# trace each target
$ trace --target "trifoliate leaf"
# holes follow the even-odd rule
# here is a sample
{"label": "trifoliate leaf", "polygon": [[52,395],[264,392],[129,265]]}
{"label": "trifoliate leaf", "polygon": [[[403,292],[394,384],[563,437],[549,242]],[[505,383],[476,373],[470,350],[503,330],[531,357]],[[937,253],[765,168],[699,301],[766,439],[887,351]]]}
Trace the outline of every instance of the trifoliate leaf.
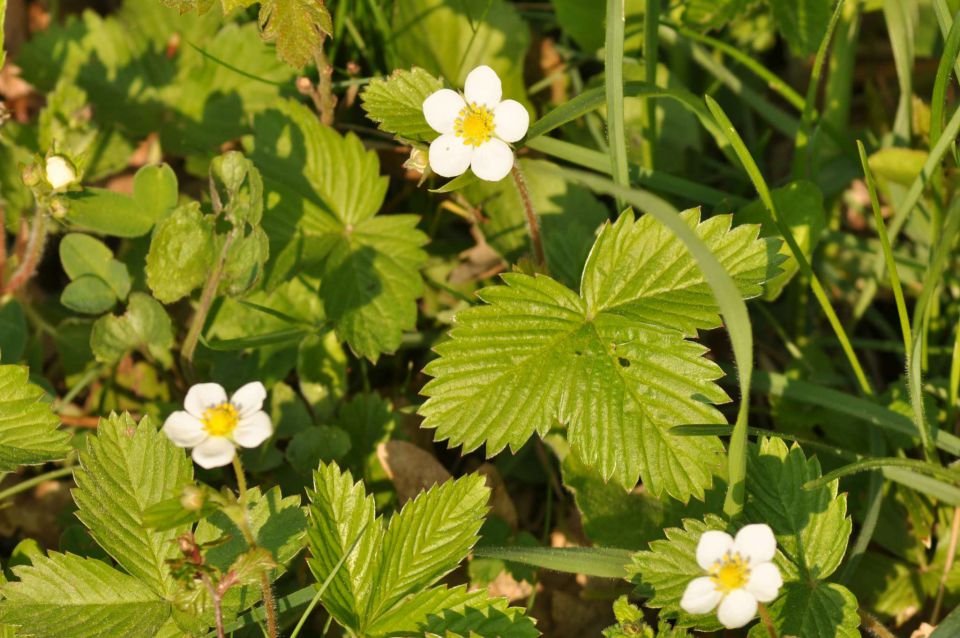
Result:
{"label": "trifoliate leaf", "polygon": [[779,548],[800,570],[804,580],[814,581],[825,579],[833,573],[839,565],[845,552],[852,527],[851,521],[846,515],[846,494],[838,494],[838,480],[814,490],[803,489],[803,484],[821,476],[820,464],[816,457],[808,459],[797,444],[790,448],[779,438],[760,439],[759,444],[749,447],[747,476],[748,496],[744,511],[749,521],[769,524],[776,536]]}
{"label": "trifoliate leaf", "polygon": [[73,495],[78,507],[77,516],[90,531],[95,540],[129,573],[136,577],[160,597],[172,594],[175,586],[166,561],[176,557],[179,552],[174,539],[190,526],[184,526],[163,531],[149,530],[144,526],[145,513],[150,507],[178,494],[183,485],[193,480],[192,464],[183,451],[178,448],[145,417],[138,425],[127,413],[101,420],[96,437],[89,437],[86,449],[80,452],[80,467],[74,474],[77,485]]}
{"label": "trifoliate leaf", "polygon": [[[224,265],[223,274],[219,288],[221,293],[233,296],[240,295],[254,287],[262,278],[265,263],[269,256],[269,240],[263,229],[258,226],[253,228],[246,234],[240,234],[230,247]],[[217,244],[222,244],[224,238],[218,238]],[[218,248],[215,252],[219,254],[222,250]]]}
{"label": "trifoliate leaf", "polygon": [[216,191],[217,200],[222,208],[225,218],[236,224],[245,223],[255,226],[261,221],[263,208],[263,182],[260,173],[250,160],[237,151],[231,151],[217,157],[211,162],[210,176]]}
{"label": "trifoliate leaf", "polygon": [[111,250],[99,240],[87,235],[72,233],[62,239],[59,246],[59,253],[64,270],[73,282],[85,276],[94,276],[108,286],[116,300],[125,300],[131,289],[131,280],[126,265],[114,258]]}
{"label": "trifoliate leaf", "polygon": [[[713,382],[722,373],[703,356],[705,348],[683,338],[699,329],[719,325],[718,307],[697,265],[680,241],[649,216],[635,221],[631,212],[602,230],[586,263],[579,295],[546,276],[503,275],[504,284],[482,290],[478,295],[487,303],[458,313],[450,340],[435,347],[440,356],[424,369],[434,378],[421,391],[429,398],[420,409],[426,428],[436,428],[436,438],[472,450],[484,444],[490,456],[509,446],[515,451],[536,432],[543,436],[557,423],[566,424],[573,454],[603,476],[631,489],[639,476],[655,496],[666,492],[685,502],[692,494],[700,498],[722,465],[723,451],[718,439],[710,437],[678,438],[668,431],[677,424],[722,422],[722,417],[710,404],[729,400]],[[769,243],[756,240],[757,227],[729,230],[730,216],[719,216],[700,224],[696,210],[683,213],[684,219],[707,242],[746,296],[757,295],[770,268]]]}
{"label": "trifoliate leaf", "polygon": [[68,432],[58,430],[60,421],[53,413],[49,404],[41,400],[45,392],[39,387],[28,382],[28,368],[14,365],[0,365],[0,472],[12,471],[23,465],[34,465],[64,458],[69,450],[68,441],[70,437]]}
{"label": "trifoliate leaf", "polygon": [[644,591],[652,591],[652,595],[646,603],[650,607],[660,609],[660,618],[677,619],[678,627],[695,627],[703,631],[715,631],[722,628],[715,613],[693,616],[682,610],[679,603],[688,584],[692,579],[705,575],[696,560],[696,548],[703,533],[708,530],[728,531],[725,522],[716,515],[708,515],[704,521],[689,519],[683,520],[683,528],[669,528],[665,530],[666,539],[651,542],[648,550],[635,554],[632,565],[627,567],[630,579]]}
{"label": "trifoliate leaf", "polygon": [[[552,276],[570,288],[576,287],[599,227],[608,219],[607,207],[587,189],[565,181],[549,168],[555,166],[548,161],[521,159],[520,164],[528,185],[533,206],[541,226],[547,263]],[[513,179],[487,183],[479,180],[463,190],[464,196],[483,212],[484,220],[477,226],[492,247],[508,261],[514,263],[524,255],[532,254],[526,217],[522,200]]]}
{"label": "trifoliate leaf", "polygon": [[512,4],[501,0],[465,3],[460,0],[405,0],[396,4],[393,20],[393,43],[401,66],[420,66],[433,75],[441,77],[456,88],[462,88],[468,73],[477,66],[488,65],[499,75],[503,84],[503,97],[523,101],[526,93],[523,77],[523,65],[517,62],[525,59],[530,40],[529,27]]}
{"label": "trifoliate leaf", "polygon": [[0,621],[18,626],[17,635],[50,638],[138,638],[154,635],[171,614],[171,606],[141,581],[119,571],[100,561],[69,554],[50,553],[49,557],[35,557],[32,566],[15,567],[13,571],[21,580],[0,586]]}
{"label": "trifoliate leaf", "polygon": [[263,225],[270,238],[274,266],[267,285],[285,279],[294,268],[316,267],[321,280],[320,297],[338,335],[359,355],[374,360],[382,353],[392,353],[399,347],[403,332],[416,326],[416,300],[423,288],[419,268],[427,260],[422,248],[428,237],[415,228],[418,218],[412,215],[376,216],[386,193],[387,179],[380,176],[376,152],[364,150],[362,143],[351,133],[344,137],[321,124],[313,113],[299,104],[288,102],[256,119],[252,159],[262,171],[268,204]]}
{"label": "trifoliate leaf", "polygon": [[143,293],[131,293],[127,310],[122,316],[106,315],[97,320],[91,332],[90,343],[93,353],[99,362],[114,363],[123,357],[129,351],[137,349],[147,353],[165,364],[171,361],[170,351],[174,340],[172,323],[163,306],[150,296]]}
{"label": "trifoliate leaf", "polygon": [[643,612],[635,605],[631,604],[626,596],[622,596],[614,602],[613,609],[618,624],[602,631],[603,638],[689,638],[690,634],[684,629],[671,627],[669,623],[661,621],[657,631],[645,624]]}
{"label": "trifoliate leaf", "polygon": [[163,303],[172,303],[189,294],[204,283],[217,257],[213,224],[202,214],[198,203],[192,202],[174,210],[170,215],[157,224],[150,242],[150,249],[146,259],[146,280],[155,297]]}
{"label": "trifoliate leaf", "polygon": [[277,56],[286,63],[298,69],[306,65],[321,49],[324,37],[332,35],[333,27],[331,17],[322,0],[261,0],[259,19],[262,37],[266,41],[276,43]]}
{"label": "trifoliate leaf", "polygon": [[368,118],[377,123],[379,128],[400,138],[413,141],[426,142],[432,141],[438,134],[427,123],[423,113],[422,104],[429,95],[443,87],[443,82],[420,67],[415,67],[409,70],[396,70],[386,79],[374,78],[361,94],[362,104]]}
{"label": "trifoliate leaf", "polygon": [[77,312],[93,315],[99,315],[113,308],[117,301],[115,293],[108,283],[96,275],[84,275],[71,282],[63,289],[59,301],[66,307]]}
{"label": "trifoliate leaf", "polygon": [[343,556],[348,555],[322,596],[321,601],[330,614],[344,627],[358,629],[363,625],[376,574],[376,557],[383,535],[382,525],[376,517],[373,498],[365,493],[362,483],[355,483],[349,472],[341,473],[338,466],[321,464],[314,476],[314,489],[307,492],[311,502],[308,534],[311,557],[308,562],[311,570],[318,582],[325,582]]}
{"label": "trifoliate leaf", "polygon": [[[350,472],[342,473],[336,466],[322,464],[315,474],[315,490],[309,493],[312,502],[309,535],[312,558],[309,562],[315,577],[322,583],[346,552],[354,547],[321,599],[338,622],[356,633],[377,638],[428,631],[429,622],[442,622],[445,612],[461,612],[475,624],[452,618],[449,622],[478,631],[491,621],[492,614],[478,617],[463,610],[468,606],[481,610],[493,605],[509,617],[512,627],[533,627],[530,623],[517,618],[513,610],[507,610],[505,601],[490,601],[483,592],[468,592],[463,588],[433,587],[437,581],[457,566],[474,544],[486,510],[488,491],[481,476],[468,476],[433,487],[411,501],[393,517],[385,531],[381,521],[376,519],[372,497],[364,494],[362,483],[354,484]],[[523,636],[538,634],[528,632],[503,634]]]}
{"label": "trifoliate leaf", "polygon": [[476,542],[485,515],[489,492],[483,476],[471,475],[435,486],[407,503],[398,514],[392,517],[382,538],[380,559],[369,608],[372,618],[386,612],[406,597],[432,585],[459,565]]}

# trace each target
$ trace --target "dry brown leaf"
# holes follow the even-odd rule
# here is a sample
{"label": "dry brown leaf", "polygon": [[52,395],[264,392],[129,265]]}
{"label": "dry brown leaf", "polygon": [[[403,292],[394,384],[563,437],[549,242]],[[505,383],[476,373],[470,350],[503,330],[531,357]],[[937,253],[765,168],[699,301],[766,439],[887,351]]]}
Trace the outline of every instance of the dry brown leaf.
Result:
{"label": "dry brown leaf", "polygon": [[403,441],[389,441],[379,445],[377,449],[377,457],[388,476],[394,484],[401,505],[421,492],[435,484],[442,483],[450,479],[451,475],[432,454],[410,443]]}

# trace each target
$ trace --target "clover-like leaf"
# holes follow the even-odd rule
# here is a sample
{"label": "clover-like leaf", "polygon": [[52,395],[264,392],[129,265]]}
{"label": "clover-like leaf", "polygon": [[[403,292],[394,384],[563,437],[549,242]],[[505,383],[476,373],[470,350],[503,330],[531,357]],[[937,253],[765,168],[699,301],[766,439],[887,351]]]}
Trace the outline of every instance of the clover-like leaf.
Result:
{"label": "clover-like leaf", "polygon": [[[584,269],[580,295],[546,276],[503,275],[504,285],[487,288],[478,294],[487,304],[459,312],[449,340],[435,347],[440,356],[424,368],[433,378],[421,392],[429,398],[421,407],[425,428],[436,428],[435,438],[472,450],[484,444],[489,456],[509,445],[515,451],[536,432],[543,436],[557,423],[566,425],[572,451],[579,459],[629,489],[640,477],[655,496],[666,492],[681,500],[702,495],[722,465],[723,449],[716,437],[677,438],[668,431],[681,423],[722,423],[722,415],[711,405],[729,400],[714,382],[722,374],[715,364],[703,358],[706,348],[686,339],[700,328],[716,327],[720,321],[717,306],[698,266],[680,241],[651,217],[636,219],[628,212],[600,233]],[[756,296],[771,266],[770,244],[757,240],[757,226],[729,230],[730,216],[719,216],[700,224],[697,210],[682,214],[727,269],[745,296]]]}
{"label": "clover-like leaf", "polygon": [[53,413],[50,405],[42,400],[44,393],[41,388],[29,382],[27,368],[14,365],[0,365],[0,472],[12,471],[23,465],[34,465],[64,458],[69,450],[69,433],[58,429],[60,421]]}
{"label": "clover-like leaf", "polygon": [[192,202],[174,210],[170,215],[158,223],[151,238],[150,249],[146,259],[146,275],[147,283],[156,298],[164,303],[173,303],[202,285],[208,276],[216,258],[214,227],[210,220],[202,214],[198,203]]}
{"label": "clover-like leaf", "polygon": [[169,351],[173,344],[173,327],[169,317],[161,304],[145,293],[131,293],[127,311],[122,316],[106,315],[97,320],[91,332],[90,343],[94,356],[100,361],[112,363],[118,361],[129,351],[137,349],[147,353],[165,364],[169,364],[171,360]]}

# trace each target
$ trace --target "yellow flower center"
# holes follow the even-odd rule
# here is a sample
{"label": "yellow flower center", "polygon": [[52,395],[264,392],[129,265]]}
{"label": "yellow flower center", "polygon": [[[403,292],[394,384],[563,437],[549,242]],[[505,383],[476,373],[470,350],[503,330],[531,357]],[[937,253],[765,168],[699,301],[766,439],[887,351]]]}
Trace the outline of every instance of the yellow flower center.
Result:
{"label": "yellow flower center", "polygon": [[494,118],[492,110],[483,105],[472,103],[462,108],[454,124],[454,131],[457,136],[463,138],[463,144],[477,147],[491,139],[494,129]]}
{"label": "yellow flower center", "polygon": [[239,422],[239,414],[235,406],[228,401],[219,405],[209,408],[204,411],[202,421],[204,425],[204,429],[209,435],[222,437],[229,435],[237,426]]}
{"label": "yellow flower center", "polygon": [[715,562],[710,571],[710,577],[715,584],[717,590],[726,594],[738,589],[744,588],[748,583],[750,571],[747,561],[741,557],[739,553],[733,553],[727,552],[721,559]]}

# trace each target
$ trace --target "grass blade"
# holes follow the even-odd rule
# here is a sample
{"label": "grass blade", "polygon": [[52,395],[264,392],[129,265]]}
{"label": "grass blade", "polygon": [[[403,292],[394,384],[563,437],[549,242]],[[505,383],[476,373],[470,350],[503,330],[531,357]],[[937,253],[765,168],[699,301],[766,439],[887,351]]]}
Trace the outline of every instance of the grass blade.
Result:
{"label": "grass blade", "polygon": [[[626,188],[629,184],[626,149],[626,139],[624,113],[623,56],[625,19],[624,10],[624,0],[607,0],[606,22],[607,21],[605,48],[605,88],[607,112],[607,135],[612,167],[611,174],[615,183]],[[622,200],[618,205],[619,210],[623,208]]]}
{"label": "grass blade", "polygon": [[864,394],[872,395],[873,391],[849,339],[820,282],[792,234],[790,228],[779,216],[767,185],[758,167],[743,141],[722,109],[710,96],[705,96],[707,105],[726,136],[755,187],[767,211],[798,263],[800,270],[810,283],[811,288],[839,341]]}
{"label": "grass blade", "polygon": [[[644,18],[643,56],[645,73],[644,80],[652,84],[657,84],[657,72],[659,48],[659,28],[660,0],[646,0]],[[641,119],[644,138],[643,153],[643,165],[650,169],[654,169],[654,152],[657,135],[656,128],[656,107],[647,100],[642,104]]]}
{"label": "grass blade", "polygon": [[907,469],[917,473],[929,475],[947,483],[953,488],[960,480],[960,473],[947,469],[935,464],[914,459],[894,457],[880,458],[864,459],[841,467],[805,484],[804,489],[814,489],[822,487],[836,479],[867,471],[889,468]]}
{"label": "grass blade", "polygon": [[627,578],[626,567],[631,561],[632,553],[627,550],[611,548],[589,547],[554,548],[538,547],[484,547],[474,549],[474,556],[492,558],[533,566],[554,571],[598,577],[622,579]]}

